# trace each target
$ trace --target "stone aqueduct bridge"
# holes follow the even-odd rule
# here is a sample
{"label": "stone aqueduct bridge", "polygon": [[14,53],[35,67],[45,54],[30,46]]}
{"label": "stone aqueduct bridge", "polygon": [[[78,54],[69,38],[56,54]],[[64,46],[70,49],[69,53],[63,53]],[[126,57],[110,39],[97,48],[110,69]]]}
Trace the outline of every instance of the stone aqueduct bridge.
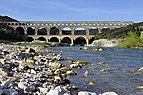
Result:
{"label": "stone aqueduct bridge", "polygon": [[27,21],[29,22],[24,21],[22,22],[9,22],[3,23],[11,27],[20,35],[28,35],[28,39],[31,41],[34,40],[38,40],[50,42],[60,42],[67,43],[72,45],[77,44],[87,44],[85,45],[91,44],[94,39],[94,36],[98,33],[99,33],[111,30],[112,29],[123,27],[125,27],[128,25],[130,25],[134,23],[132,22],[124,22],[116,21],[118,22],[112,21],[114,22],[110,21],[49,21],[45,22],[41,21]]}

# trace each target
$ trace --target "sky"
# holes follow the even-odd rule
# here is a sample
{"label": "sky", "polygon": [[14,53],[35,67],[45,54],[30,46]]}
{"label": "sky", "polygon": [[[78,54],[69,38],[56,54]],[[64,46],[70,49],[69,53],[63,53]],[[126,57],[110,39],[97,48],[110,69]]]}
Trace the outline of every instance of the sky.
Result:
{"label": "sky", "polygon": [[125,21],[142,22],[143,20],[143,0],[0,0],[0,15],[5,16],[9,16],[17,20],[22,21]]}

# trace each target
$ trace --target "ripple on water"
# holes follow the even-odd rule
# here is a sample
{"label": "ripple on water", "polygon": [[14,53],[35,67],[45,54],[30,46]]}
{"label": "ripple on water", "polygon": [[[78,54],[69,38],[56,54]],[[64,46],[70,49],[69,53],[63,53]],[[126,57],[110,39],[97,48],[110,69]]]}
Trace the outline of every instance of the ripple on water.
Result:
{"label": "ripple on water", "polygon": [[[131,49],[111,48],[104,48],[104,51],[102,52],[98,52],[90,50],[79,50],[79,47],[57,47],[53,49],[57,52],[58,52],[62,50],[62,53],[65,58],[67,57],[71,57],[75,60],[82,60],[92,62],[92,65],[89,65],[85,66],[79,70],[75,69],[75,71],[78,75],[77,76],[69,77],[71,81],[71,84],[76,85],[79,87],[79,90],[84,90],[93,91],[99,93],[107,91],[114,91],[118,93],[120,95],[143,95],[143,90],[141,89],[136,89],[137,86],[143,85],[143,76],[142,72],[136,72],[138,68],[142,67],[143,65],[143,50],[139,49]],[[101,69],[105,69],[103,68],[107,68],[110,69],[106,72],[100,72]],[[88,83],[92,81],[96,82],[95,83],[95,85],[89,86]],[[90,72],[89,73],[87,77],[84,76],[84,72],[86,71]],[[96,63],[100,62],[103,61],[107,64],[98,64]]]}

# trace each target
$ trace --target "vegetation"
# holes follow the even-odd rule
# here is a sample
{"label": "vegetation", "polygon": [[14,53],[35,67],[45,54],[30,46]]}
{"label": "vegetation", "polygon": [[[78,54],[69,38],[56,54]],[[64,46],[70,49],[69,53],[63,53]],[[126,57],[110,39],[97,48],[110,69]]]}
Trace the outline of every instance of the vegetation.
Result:
{"label": "vegetation", "polygon": [[129,48],[143,47],[143,39],[142,39],[134,32],[130,32],[128,36],[126,37],[125,41],[120,43],[120,47]]}
{"label": "vegetation", "polygon": [[[12,30],[14,29],[10,27],[6,25],[5,26],[3,22],[16,22],[18,21],[14,19],[7,16],[0,16],[0,42],[3,42],[8,43],[12,41],[10,40],[14,41],[13,40],[15,41],[18,40],[18,39],[16,31]],[[4,42],[4,40],[5,40],[5,41]]]}
{"label": "vegetation", "polygon": [[140,36],[140,31],[142,31],[143,29],[139,28],[139,26],[143,26],[143,22],[141,23],[136,23],[132,25],[126,26],[128,27],[116,28],[107,32],[106,31],[99,34],[95,35],[95,39],[115,39],[113,38],[118,39],[122,39],[126,38],[129,33],[132,32],[136,32],[137,35]]}
{"label": "vegetation", "polygon": [[18,21],[10,17],[6,16],[0,16],[0,22],[18,22]]}
{"label": "vegetation", "polygon": [[49,44],[45,42],[43,43],[38,42],[35,42],[31,43],[18,43],[18,45],[23,46],[45,46],[43,47],[48,46],[49,46]]}

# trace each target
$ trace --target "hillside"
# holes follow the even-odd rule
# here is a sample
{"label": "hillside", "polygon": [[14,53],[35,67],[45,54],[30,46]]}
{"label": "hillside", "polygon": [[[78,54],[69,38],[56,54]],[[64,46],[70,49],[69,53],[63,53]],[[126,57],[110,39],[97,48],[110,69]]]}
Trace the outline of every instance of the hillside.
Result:
{"label": "hillside", "polygon": [[18,21],[10,17],[6,16],[0,16],[0,22],[18,22]]}
{"label": "hillside", "polygon": [[107,32],[103,32],[99,34],[95,35],[95,39],[122,39],[126,38],[129,33],[132,32],[136,32],[138,36],[140,36],[140,32],[143,31],[143,22],[139,22],[141,23],[135,23],[132,25],[130,25],[126,27],[118,28],[111,30]]}

